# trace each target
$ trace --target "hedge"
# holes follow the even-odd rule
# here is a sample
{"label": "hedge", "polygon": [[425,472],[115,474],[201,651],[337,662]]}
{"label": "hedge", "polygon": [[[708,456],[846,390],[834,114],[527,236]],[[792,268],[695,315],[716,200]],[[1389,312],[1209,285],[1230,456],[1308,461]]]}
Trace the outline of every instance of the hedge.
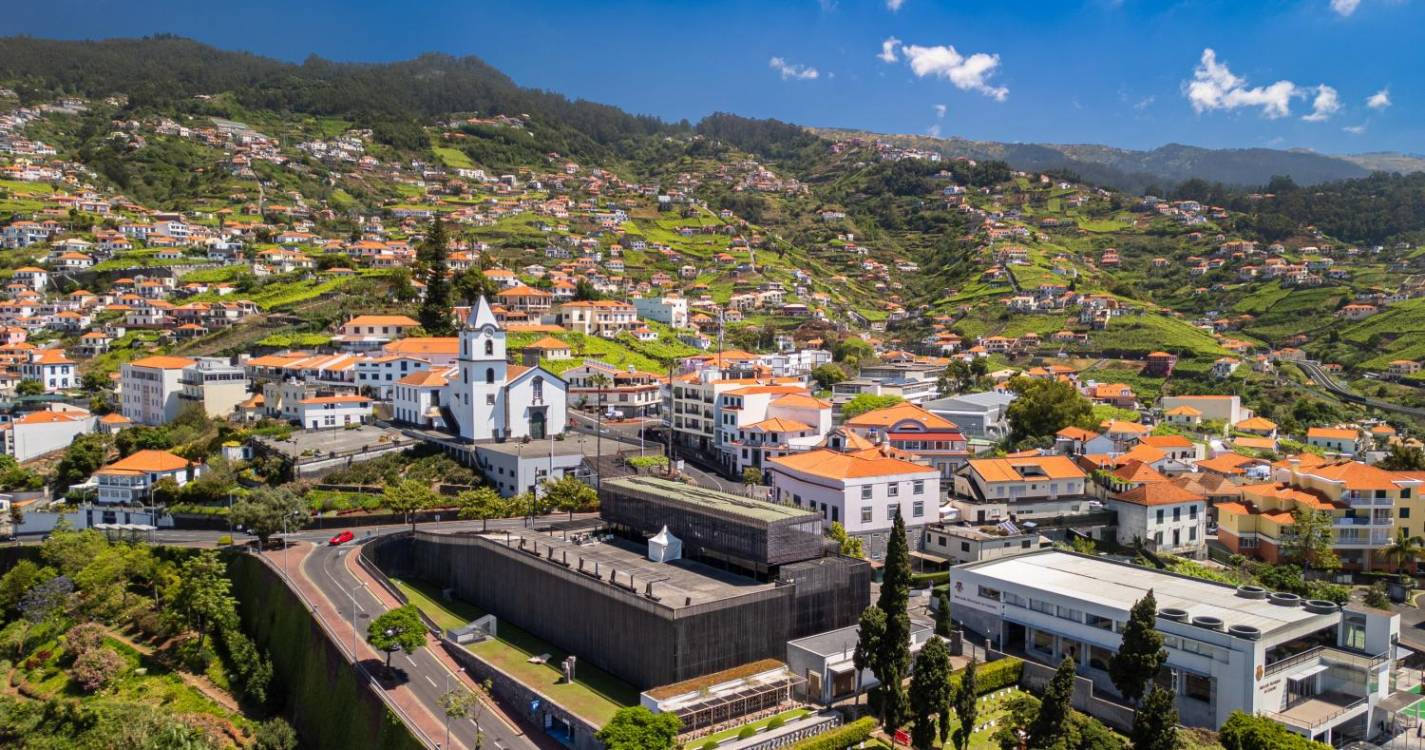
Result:
{"label": "hedge", "polygon": [[949,570],[926,573],[916,573],[912,575],[912,586],[918,588],[928,585],[939,585],[948,584],[949,576]]}
{"label": "hedge", "polygon": [[816,735],[791,745],[789,750],[844,750],[868,739],[877,725],[876,719],[869,717],[865,717],[831,731]]}
{"label": "hedge", "polygon": [[[976,681],[977,692],[982,695],[1001,689],[1018,685],[1021,677],[1023,666],[1022,660],[1012,657],[1005,657],[992,662],[977,664]],[[958,689],[964,672],[963,668],[952,673],[950,680],[952,688]]]}

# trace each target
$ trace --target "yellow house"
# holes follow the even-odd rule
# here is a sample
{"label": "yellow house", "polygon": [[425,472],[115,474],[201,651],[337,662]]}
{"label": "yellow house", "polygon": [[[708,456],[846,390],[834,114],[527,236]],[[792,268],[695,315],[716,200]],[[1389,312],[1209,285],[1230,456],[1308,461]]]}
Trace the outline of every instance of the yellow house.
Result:
{"label": "yellow house", "polygon": [[1381,554],[1402,528],[1411,536],[1425,535],[1425,505],[1420,498],[1425,472],[1393,472],[1355,461],[1326,462],[1296,458],[1275,465],[1275,483],[1241,486],[1242,501],[1218,504],[1219,538],[1228,549],[1277,563],[1283,543],[1289,538],[1296,510],[1326,511],[1333,516],[1334,549],[1346,569],[1382,569],[1396,565]]}

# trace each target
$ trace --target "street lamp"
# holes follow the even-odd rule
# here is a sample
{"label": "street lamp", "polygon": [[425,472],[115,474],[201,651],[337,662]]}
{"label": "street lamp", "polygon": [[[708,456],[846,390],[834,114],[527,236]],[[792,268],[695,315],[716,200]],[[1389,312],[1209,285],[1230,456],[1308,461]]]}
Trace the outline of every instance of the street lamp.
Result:
{"label": "street lamp", "polygon": [[362,586],[358,584],[350,589],[343,589],[347,594],[351,601],[352,610],[351,621],[351,647],[353,664],[360,662],[357,647],[357,619],[358,607],[354,592]]}

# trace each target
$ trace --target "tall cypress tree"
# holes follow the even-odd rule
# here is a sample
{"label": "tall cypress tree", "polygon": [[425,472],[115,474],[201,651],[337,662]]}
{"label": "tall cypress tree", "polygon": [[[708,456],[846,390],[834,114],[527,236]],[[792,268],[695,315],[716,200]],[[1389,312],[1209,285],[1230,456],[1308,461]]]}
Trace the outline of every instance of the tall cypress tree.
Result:
{"label": "tall cypress tree", "polygon": [[936,737],[936,721],[948,718],[946,709],[950,698],[950,674],[949,651],[941,638],[931,638],[925,645],[916,660],[910,687],[909,697],[912,719],[912,745],[918,748],[931,748]]}
{"label": "tall cypress tree", "polygon": [[858,638],[853,657],[853,664],[856,670],[856,689],[858,703],[862,685],[862,673],[868,669],[878,675],[881,668],[879,663],[880,647],[880,640],[885,630],[885,614],[877,607],[873,605],[867,607],[860,616],[858,623]]}
{"label": "tall cypress tree", "polygon": [[1075,674],[1075,663],[1072,656],[1066,656],[1046,688],[1040,706],[1038,714],[1028,728],[1029,747],[1038,748],[1052,747],[1056,739],[1065,735],[1072,715],[1071,701]]}
{"label": "tall cypress tree", "polygon": [[442,219],[437,215],[433,221],[430,233],[422,245],[422,251],[418,259],[425,268],[425,294],[418,315],[421,325],[429,335],[444,336],[453,333],[451,306],[451,289],[447,274],[448,240]]}
{"label": "tall cypress tree", "polygon": [[1156,629],[1157,604],[1151,590],[1133,606],[1123,632],[1119,650],[1109,659],[1108,670],[1111,680],[1122,696],[1136,707],[1144,695],[1148,685],[1157,675],[1167,657],[1162,636]]}
{"label": "tall cypress tree", "polygon": [[908,611],[909,595],[912,577],[905,526],[902,516],[897,510],[887,548],[880,594],[877,605],[886,615],[886,628],[880,640],[878,661],[885,672],[876,672],[881,684],[877,689],[883,725],[894,728],[903,723],[906,711],[906,698],[902,679],[909,673],[911,664],[910,637],[911,626]]}
{"label": "tall cypress tree", "polygon": [[1177,734],[1178,716],[1173,693],[1161,687],[1154,687],[1144,703],[1143,710],[1136,713],[1131,733],[1131,739],[1134,750],[1174,750],[1177,746]]}
{"label": "tall cypress tree", "polygon": [[[953,697],[954,708],[959,720],[959,725],[953,735],[954,746],[959,750],[966,750],[976,723],[978,710],[977,661],[972,657],[965,669],[959,686],[956,690]],[[942,725],[942,744],[945,739],[945,727]]]}

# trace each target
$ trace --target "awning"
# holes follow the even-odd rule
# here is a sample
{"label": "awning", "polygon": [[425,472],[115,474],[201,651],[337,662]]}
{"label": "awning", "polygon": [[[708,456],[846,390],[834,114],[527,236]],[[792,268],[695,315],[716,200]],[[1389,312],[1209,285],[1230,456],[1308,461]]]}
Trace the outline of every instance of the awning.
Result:
{"label": "awning", "polygon": [[1309,678],[1326,671],[1330,668],[1325,664],[1317,664],[1287,676],[1287,680],[1300,681]]}
{"label": "awning", "polygon": [[854,663],[840,663],[842,664],[829,665],[828,670],[835,674],[842,674],[853,673],[855,669]]}

